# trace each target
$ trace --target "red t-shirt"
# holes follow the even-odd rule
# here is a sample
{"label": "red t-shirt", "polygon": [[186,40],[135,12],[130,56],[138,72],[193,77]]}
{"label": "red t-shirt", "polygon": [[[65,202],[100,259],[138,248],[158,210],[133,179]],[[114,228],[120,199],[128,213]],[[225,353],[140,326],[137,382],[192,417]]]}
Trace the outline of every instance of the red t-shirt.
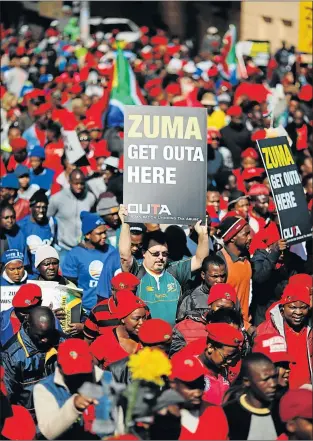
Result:
{"label": "red t-shirt", "polygon": [[[191,420],[188,425],[186,423],[188,423],[188,418],[185,418],[185,414],[182,413],[181,425],[182,424],[179,440],[228,440],[228,424],[227,419],[222,407],[218,406],[208,406],[204,411],[198,418],[190,418]],[[210,424],[209,422],[215,422]],[[185,424],[188,426],[186,428]]]}
{"label": "red t-shirt", "polygon": [[205,386],[204,393],[202,399],[210,404],[219,406],[222,404],[224,395],[229,390],[230,384],[228,380],[223,375],[219,374],[215,377],[214,373],[203,365],[205,373]]}
{"label": "red t-shirt", "polygon": [[289,388],[294,389],[298,388],[304,384],[311,383],[311,378],[310,374],[308,354],[307,343],[307,327],[303,327],[299,333],[295,332],[292,328],[285,323],[284,327],[285,327],[286,342],[287,344],[288,352],[295,363],[290,365],[291,367],[290,375],[289,380]]}

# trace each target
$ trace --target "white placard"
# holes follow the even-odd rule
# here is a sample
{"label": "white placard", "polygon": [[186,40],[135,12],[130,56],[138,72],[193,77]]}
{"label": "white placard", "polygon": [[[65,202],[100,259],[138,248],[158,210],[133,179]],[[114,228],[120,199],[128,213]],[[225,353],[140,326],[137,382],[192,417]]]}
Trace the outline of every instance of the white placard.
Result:
{"label": "white placard", "polygon": [[1,286],[1,290],[0,307],[1,311],[5,311],[12,307],[12,301],[14,296],[21,286],[19,285],[13,285],[11,286]]}
{"label": "white placard", "polygon": [[62,133],[64,144],[65,150],[65,154],[70,164],[74,164],[75,163],[81,158],[85,156],[85,152],[81,145],[77,134],[75,130],[69,131],[67,130],[63,130]]}

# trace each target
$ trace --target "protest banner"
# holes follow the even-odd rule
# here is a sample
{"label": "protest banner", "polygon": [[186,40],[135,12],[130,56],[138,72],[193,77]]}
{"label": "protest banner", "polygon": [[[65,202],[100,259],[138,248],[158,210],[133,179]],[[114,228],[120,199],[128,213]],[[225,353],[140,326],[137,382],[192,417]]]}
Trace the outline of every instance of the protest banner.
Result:
{"label": "protest banner", "polygon": [[85,154],[85,152],[81,145],[77,134],[75,130],[63,130],[62,133],[64,145],[65,154],[70,164],[74,164],[80,166],[89,165],[89,162]]}
{"label": "protest banner", "polygon": [[21,287],[18,285],[14,285],[10,286],[2,286],[1,288],[0,307],[0,311],[5,311],[12,307],[12,301],[14,296],[19,289]]}
{"label": "protest banner", "polygon": [[301,181],[296,164],[291,152],[287,137],[283,137],[269,138],[257,141],[259,149],[270,184],[280,223],[281,237],[287,240],[287,243],[293,245],[304,241],[312,237],[312,229],[310,220],[310,216]]}
{"label": "protest banner", "polygon": [[245,40],[243,41],[239,41],[236,45],[236,54],[240,54],[244,56],[248,56],[252,58],[254,64],[260,67],[267,67],[271,54],[270,45],[270,41]]}
{"label": "protest banner", "polygon": [[[308,1],[299,1],[299,24],[298,45],[297,50],[300,52],[312,54],[313,50],[312,43],[312,28],[313,10],[313,6],[312,2]],[[312,64],[312,56],[310,61]]]}
{"label": "protest banner", "polygon": [[127,222],[137,222],[167,224],[194,224],[199,220],[205,221],[206,192],[207,184],[207,114],[204,108],[165,107],[145,106],[125,106],[124,119],[125,134],[124,139],[124,204],[128,209]]}
{"label": "protest banner", "polygon": [[42,306],[47,306],[54,310],[59,308],[63,308],[66,314],[65,319],[59,321],[62,327],[65,332],[69,330],[69,325],[72,323],[79,323],[80,321],[82,302],[81,297],[82,299],[83,290],[78,288],[67,285],[61,285],[56,282],[37,281],[31,280],[26,283],[33,283],[38,285],[42,291]]}

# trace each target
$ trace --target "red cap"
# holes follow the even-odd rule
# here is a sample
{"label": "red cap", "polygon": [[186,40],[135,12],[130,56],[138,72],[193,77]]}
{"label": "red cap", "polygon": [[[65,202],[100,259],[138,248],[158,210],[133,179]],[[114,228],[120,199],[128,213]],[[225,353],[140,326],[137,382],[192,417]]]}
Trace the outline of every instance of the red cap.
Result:
{"label": "red cap", "polygon": [[223,299],[229,300],[236,304],[237,299],[237,295],[235,290],[230,284],[226,283],[216,283],[218,284],[212,286],[209,293],[208,300],[208,305],[209,305],[218,300]]}
{"label": "red cap", "polygon": [[101,130],[100,123],[95,121],[96,120],[87,120],[85,124],[86,128],[90,131],[93,129],[97,129]]}
{"label": "red cap", "polygon": [[211,323],[206,326],[206,330],[208,334],[208,338],[213,341],[214,341],[223,345],[234,347],[239,347],[243,340],[243,334],[232,326],[226,323]]}
{"label": "red cap", "polygon": [[265,169],[263,168],[252,167],[250,168],[244,169],[242,173],[242,179],[245,180],[249,180],[255,178],[259,178],[265,173]]}
{"label": "red cap", "polygon": [[247,157],[252,158],[256,160],[257,160],[259,156],[257,151],[253,148],[250,147],[250,148],[245,149],[241,154],[241,158],[245,158]]}
{"label": "red cap", "polygon": [[140,26],[140,30],[143,34],[147,34],[149,32],[149,28],[146,26],[142,26],[141,28]]}
{"label": "red cap", "polygon": [[287,350],[287,345],[285,340],[283,336],[277,335],[271,335],[267,334],[265,335],[258,336],[254,339],[253,352],[258,352],[262,353],[270,358],[273,363],[277,363],[286,361],[287,362],[292,362],[292,358]]}
{"label": "red cap", "polygon": [[255,196],[264,195],[269,196],[270,193],[268,188],[266,185],[262,184],[255,184],[253,185],[252,185],[248,193],[249,196]]}
{"label": "red cap", "polygon": [[10,145],[12,148],[13,153],[18,152],[27,148],[28,143],[24,138],[20,137],[11,140]]}
{"label": "red cap", "polygon": [[255,142],[256,141],[261,139],[265,139],[266,137],[266,131],[264,129],[260,129],[256,131],[251,135],[251,140]]}
{"label": "red cap", "polygon": [[288,284],[285,288],[282,296],[280,302],[281,305],[285,305],[294,302],[300,301],[310,306],[310,296],[309,291],[307,286],[303,285],[293,285]]}
{"label": "red cap", "polygon": [[162,90],[160,87],[155,86],[150,89],[148,93],[149,93],[150,97],[155,98],[162,94],[163,91]]}
{"label": "red cap", "polygon": [[122,290],[128,290],[132,291],[135,290],[140,283],[140,280],[134,275],[130,273],[127,273],[123,272],[118,274],[112,278],[111,283],[112,287],[117,291]]}
{"label": "red cap", "polygon": [[307,102],[312,100],[313,98],[313,89],[312,85],[307,84],[303,86],[298,94],[298,98],[303,101],[305,101]]}
{"label": "red cap", "polygon": [[232,86],[231,83],[230,83],[226,81],[222,81],[220,85],[220,87],[221,89],[226,91],[227,90],[232,90]]}
{"label": "red cap", "polygon": [[172,334],[172,329],[171,325],[167,322],[161,319],[156,318],[154,319],[150,319],[143,323],[139,330],[138,335],[139,340],[143,343],[147,345],[163,343],[167,343],[171,340]]}
{"label": "red cap", "polygon": [[33,113],[34,116],[40,116],[46,114],[47,112],[52,110],[52,107],[50,103],[43,103],[45,104],[41,104]]}
{"label": "red cap", "polygon": [[207,133],[207,143],[209,143],[213,140],[212,139],[213,134],[215,137],[221,138],[221,134],[220,133],[217,129],[213,128],[208,128]]}
{"label": "red cap", "polygon": [[203,366],[200,361],[196,356],[187,354],[182,350],[173,355],[171,359],[172,367],[172,372],[170,376],[172,380],[176,379],[180,380],[184,382],[192,382],[205,375],[205,371]]}
{"label": "red cap", "polygon": [[181,89],[179,84],[175,83],[170,83],[165,89],[165,91],[169,94],[176,95],[180,95],[181,93]]}
{"label": "red cap", "polygon": [[238,117],[242,116],[242,108],[240,106],[236,105],[232,106],[227,110],[227,115],[231,117]]}
{"label": "red cap", "polygon": [[32,306],[38,305],[42,299],[42,293],[41,289],[38,285],[29,283],[30,284],[25,284],[20,287],[13,298],[12,303],[13,308],[28,308]]}
{"label": "red cap", "polygon": [[166,37],[157,35],[150,39],[151,44],[155,46],[158,45],[167,45],[168,43],[168,39]]}
{"label": "red cap", "polygon": [[21,441],[34,439],[36,434],[36,426],[29,411],[25,407],[18,405],[12,405],[11,407],[13,415],[5,419],[4,425],[1,434],[5,439],[12,440],[21,440]]}
{"label": "red cap", "polygon": [[91,373],[93,369],[92,355],[90,351],[90,347],[86,341],[76,338],[70,338],[59,345],[58,353],[57,358],[58,363],[61,367],[64,374],[67,375],[73,375],[83,373]]}
{"label": "red cap", "polygon": [[299,273],[301,274],[296,274],[290,277],[288,283],[288,284],[293,285],[300,285],[308,287],[311,291],[313,285],[312,276],[308,275],[309,274]]}
{"label": "red cap", "polygon": [[307,389],[296,389],[287,391],[283,396],[280,401],[279,408],[280,417],[283,422],[287,422],[295,418],[303,418],[307,419],[312,420],[313,392]]}
{"label": "red cap", "polygon": [[129,315],[137,309],[146,307],[145,303],[131,291],[124,290],[116,292],[117,305],[116,310],[111,312],[115,314],[118,319],[121,319]]}

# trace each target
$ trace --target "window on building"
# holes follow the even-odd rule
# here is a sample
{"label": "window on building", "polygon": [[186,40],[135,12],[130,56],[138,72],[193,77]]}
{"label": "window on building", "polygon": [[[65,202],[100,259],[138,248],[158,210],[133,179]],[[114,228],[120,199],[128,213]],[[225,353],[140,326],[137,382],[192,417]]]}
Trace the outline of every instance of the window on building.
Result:
{"label": "window on building", "polygon": [[272,21],[273,21],[271,17],[265,16],[262,17],[265,22],[268,23],[272,23]]}
{"label": "window on building", "polygon": [[293,21],[289,20],[285,20],[283,19],[282,21],[285,26],[288,27],[292,27],[293,25]]}

